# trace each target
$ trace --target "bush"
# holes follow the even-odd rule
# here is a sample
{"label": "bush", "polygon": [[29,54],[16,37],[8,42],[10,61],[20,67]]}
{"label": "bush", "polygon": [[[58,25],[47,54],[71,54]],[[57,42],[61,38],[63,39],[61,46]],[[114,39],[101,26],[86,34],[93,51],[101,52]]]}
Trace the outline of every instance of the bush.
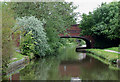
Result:
{"label": "bush", "polygon": [[24,55],[28,55],[26,56],[32,57],[30,55],[36,51],[34,50],[35,48],[34,42],[35,44],[33,37],[32,38],[33,33],[32,35],[31,31],[27,33],[22,39],[21,46],[20,44],[21,53]]}
{"label": "bush", "polygon": [[[49,46],[47,42],[46,32],[45,34],[44,29],[42,25],[43,25],[43,23],[33,16],[30,17],[26,17],[18,18],[18,22],[15,26],[14,28],[20,28],[20,29],[22,33],[22,37],[24,37],[24,39],[25,39],[21,45],[23,47],[21,47],[23,52],[21,53],[27,54],[31,52],[33,52],[35,56],[45,56],[47,50],[49,50]],[[32,35],[27,34],[31,31],[31,33]],[[31,47],[32,49],[29,48]],[[28,50],[30,51],[27,51]]]}

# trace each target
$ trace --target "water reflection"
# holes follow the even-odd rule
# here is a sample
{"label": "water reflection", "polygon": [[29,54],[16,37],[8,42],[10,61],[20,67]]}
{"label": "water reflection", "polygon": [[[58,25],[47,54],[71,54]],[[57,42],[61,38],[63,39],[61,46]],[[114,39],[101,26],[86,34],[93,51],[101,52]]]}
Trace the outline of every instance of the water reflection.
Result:
{"label": "water reflection", "polygon": [[60,74],[62,77],[67,76],[75,77],[79,77],[82,72],[81,70],[83,67],[87,69],[90,69],[94,64],[94,59],[89,57],[90,56],[86,56],[86,53],[82,53],[78,54],[78,60],[74,61],[61,61],[61,62],[59,66],[59,70]]}
{"label": "water reflection", "polygon": [[78,55],[78,59],[81,60],[85,59],[86,57],[86,53],[79,53]]}
{"label": "water reflection", "polygon": [[59,67],[59,72],[62,77],[68,76],[71,77],[78,77],[84,80],[117,80],[118,78],[118,72],[116,71],[111,70],[104,64],[103,64],[95,59],[92,58],[88,56],[86,56],[86,58],[81,61],[78,60],[74,61],[62,61]]}
{"label": "water reflection", "polygon": [[14,74],[9,77],[9,80],[20,80],[20,73],[18,72]]}
{"label": "water reflection", "polygon": [[[73,51],[74,54],[72,55],[70,55],[72,51],[69,51],[69,48],[67,48],[67,51],[63,53],[63,51],[60,52],[63,54],[57,57],[53,57],[53,56],[48,58],[36,60],[35,61],[31,61],[29,65],[27,66],[16,75],[12,75],[12,78],[14,78],[22,80],[76,80],[74,79],[83,80],[118,80],[118,71],[115,71],[108,68],[108,66],[93,58],[87,55],[89,53],[77,53]],[[69,59],[64,58],[68,53],[71,57],[69,57]],[[74,59],[75,54],[77,54],[77,59],[72,60],[73,57]],[[18,75],[19,77],[16,76]],[[62,56],[63,55],[65,56]]]}

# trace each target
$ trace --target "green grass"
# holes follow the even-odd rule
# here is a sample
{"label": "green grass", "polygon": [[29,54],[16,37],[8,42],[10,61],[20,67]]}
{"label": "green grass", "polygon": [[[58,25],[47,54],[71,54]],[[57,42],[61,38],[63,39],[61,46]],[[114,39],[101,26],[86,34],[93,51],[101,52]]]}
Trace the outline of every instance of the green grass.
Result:
{"label": "green grass", "polygon": [[93,57],[94,57],[94,58],[99,60],[104,63],[109,65],[111,63],[109,61],[99,57],[99,56],[96,55],[91,53],[86,54]]}
{"label": "green grass", "polygon": [[86,49],[89,51],[96,54],[96,55],[104,58],[108,60],[111,60],[118,59],[118,54],[117,53],[104,51],[103,49]]}
{"label": "green grass", "polygon": [[11,60],[10,63],[17,61],[23,58],[24,58],[25,55],[23,55],[19,53],[15,52],[17,53],[12,57],[14,58],[18,58],[14,60]]}
{"label": "green grass", "polygon": [[112,47],[110,48],[106,48],[106,49],[115,51],[119,52],[118,51],[120,52],[118,49],[120,48],[118,47]]}
{"label": "green grass", "polygon": [[117,61],[115,60],[120,59],[120,56],[119,58],[120,54],[118,55],[117,53],[104,51],[104,49],[88,49],[86,50],[92,53],[87,55],[89,55],[95,58],[96,59],[97,59],[104,63],[109,65],[110,68],[120,70],[119,68],[113,66],[112,62]]}

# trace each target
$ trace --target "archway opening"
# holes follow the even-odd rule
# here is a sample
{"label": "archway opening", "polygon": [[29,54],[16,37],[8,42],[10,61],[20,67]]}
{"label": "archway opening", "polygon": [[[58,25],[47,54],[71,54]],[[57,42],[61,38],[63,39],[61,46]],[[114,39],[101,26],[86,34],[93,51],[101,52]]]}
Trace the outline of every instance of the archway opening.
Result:
{"label": "archway opening", "polygon": [[87,47],[86,42],[84,40],[80,39],[76,39],[77,43],[78,43],[78,47]]}
{"label": "archway opening", "polygon": [[[86,45],[83,46],[85,47],[76,47],[76,49],[87,49],[91,48],[91,42],[87,39],[85,37],[75,36],[70,37],[72,36],[63,36],[60,38],[68,38],[66,39],[71,38],[75,38],[78,43],[80,44],[81,40],[83,40],[82,43]],[[86,43],[87,44],[85,44],[85,43]]]}

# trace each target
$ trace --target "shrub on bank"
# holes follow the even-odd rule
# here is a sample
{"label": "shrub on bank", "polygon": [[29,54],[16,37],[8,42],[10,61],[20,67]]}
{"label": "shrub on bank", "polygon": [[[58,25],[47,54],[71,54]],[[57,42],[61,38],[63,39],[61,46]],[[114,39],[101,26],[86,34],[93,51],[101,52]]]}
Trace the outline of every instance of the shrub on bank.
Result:
{"label": "shrub on bank", "polygon": [[44,33],[43,23],[33,16],[29,17],[26,17],[18,18],[18,21],[14,28],[15,29],[20,29],[22,38],[23,39],[21,43],[21,50],[23,54],[24,55],[28,55],[32,53],[36,56],[45,56],[45,55],[47,51],[48,49],[49,51],[49,46],[47,42],[47,39],[45,31]]}

